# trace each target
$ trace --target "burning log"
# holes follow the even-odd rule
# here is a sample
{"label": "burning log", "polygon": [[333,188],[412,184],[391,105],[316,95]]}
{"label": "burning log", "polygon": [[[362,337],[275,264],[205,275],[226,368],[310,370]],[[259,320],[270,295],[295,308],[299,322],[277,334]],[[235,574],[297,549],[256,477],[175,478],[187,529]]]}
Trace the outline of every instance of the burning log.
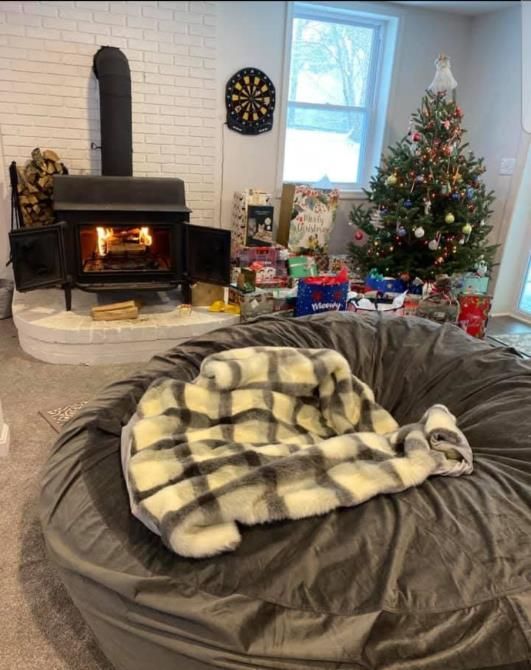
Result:
{"label": "burning log", "polygon": [[51,150],[45,150],[41,152],[38,147],[31,152],[31,158],[23,168],[17,167],[18,179],[18,198],[24,227],[39,226],[55,223],[55,214],[53,208],[53,174],[69,174],[66,166],[61,162],[57,153]]}

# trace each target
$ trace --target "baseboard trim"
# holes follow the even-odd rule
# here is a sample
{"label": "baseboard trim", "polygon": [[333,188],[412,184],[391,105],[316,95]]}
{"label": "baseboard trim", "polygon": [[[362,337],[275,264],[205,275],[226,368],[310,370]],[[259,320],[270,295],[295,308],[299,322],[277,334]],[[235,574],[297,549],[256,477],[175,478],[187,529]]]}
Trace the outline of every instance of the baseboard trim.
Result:
{"label": "baseboard trim", "polygon": [[501,312],[499,313],[491,313],[490,316],[491,318],[502,317],[508,317],[523,323],[527,325],[531,325],[531,319],[527,319],[520,315],[508,312]]}

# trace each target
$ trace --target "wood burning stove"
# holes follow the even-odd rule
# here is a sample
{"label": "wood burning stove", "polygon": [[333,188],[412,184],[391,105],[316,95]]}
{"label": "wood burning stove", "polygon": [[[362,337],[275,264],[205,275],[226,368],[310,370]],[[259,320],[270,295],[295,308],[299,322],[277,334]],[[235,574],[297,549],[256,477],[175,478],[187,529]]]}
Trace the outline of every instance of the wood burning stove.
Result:
{"label": "wood burning stove", "polygon": [[190,302],[190,284],[195,280],[224,285],[230,282],[230,232],[189,224],[190,211],[185,204],[184,185],[181,179],[95,176],[56,176],[54,180],[54,206],[59,223],[39,228],[28,228],[12,231],[10,238],[16,287],[21,291],[60,285],[65,289],[66,308],[71,310],[71,288],[75,286],[84,290],[99,291],[132,289],[165,290],[182,286],[184,302]]}
{"label": "wood burning stove", "polygon": [[[126,56],[116,47],[101,47],[94,57],[94,72],[100,84],[102,176],[54,175],[54,208],[58,223],[41,227],[32,227],[12,230],[10,234],[11,255],[17,289],[23,291],[44,287],[61,285],[65,291],[67,310],[71,309],[71,286],[92,291],[135,289],[161,290],[181,286],[185,303],[190,301],[190,283],[196,281],[227,285],[230,281],[230,233],[224,230],[189,225],[190,210],[186,207],[183,181],[176,178],[145,178],[132,176],[132,126],[130,70]],[[10,169],[13,197],[13,212],[20,214],[17,199],[17,172],[13,163]]]}

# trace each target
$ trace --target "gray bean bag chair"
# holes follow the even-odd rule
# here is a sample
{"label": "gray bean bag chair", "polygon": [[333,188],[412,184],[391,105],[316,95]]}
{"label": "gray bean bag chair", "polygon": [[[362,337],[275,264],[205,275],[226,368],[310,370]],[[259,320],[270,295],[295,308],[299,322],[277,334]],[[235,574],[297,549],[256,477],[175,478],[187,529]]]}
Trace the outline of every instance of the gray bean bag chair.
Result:
{"label": "gray bean bag chair", "polygon": [[[531,364],[512,351],[473,340],[453,326],[441,327],[423,320],[363,318],[345,312],[298,319],[269,318],[221,330],[178,347],[152,360],[143,373],[111,386],[79,413],[60,437],[46,467],[40,508],[47,548],[71,596],[97,637],[103,650],[118,670],[303,669],[447,670],[520,669],[529,668],[531,631]],[[275,344],[281,346],[328,347],[338,350],[349,360],[353,373],[373,387],[377,399],[401,424],[413,421],[433,403],[444,403],[457,418],[474,451],[474,474],[456,479],[433,477],[420,486],[395,495],[381,495],[356,508],[341,509],[324,516],[243,528],[243,541],[235,552],[203,560],[184,559],[167,550],[160,540],[131,515],[120,465],[120,433],[150,382],[160,374],[193,380],[205,355],[228,348]]]}

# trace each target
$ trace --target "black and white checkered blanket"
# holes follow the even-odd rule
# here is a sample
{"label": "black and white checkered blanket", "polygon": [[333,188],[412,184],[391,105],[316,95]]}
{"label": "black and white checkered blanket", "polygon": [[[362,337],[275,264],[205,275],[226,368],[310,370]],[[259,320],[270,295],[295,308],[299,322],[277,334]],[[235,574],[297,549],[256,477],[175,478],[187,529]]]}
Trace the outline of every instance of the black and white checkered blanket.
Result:
{"label": "black and white checkered blanket", "polygon": [[237,522],[248,525],[323,514],[336,508],[357,505],[378,494],[398,492],[421,483],[431,475],[458,476],[472,472],[472,452],[454,417],[442,404],[429,408],[418,422],[400,427],[389,413],[376,403],[370,387],[352,375],[347,361],[334,350],[260,347],[229,350],[205,358],[198,376],[192,383],[166,378],[157,381],[142,397],[129,434],[126,476],[133,512],[162,537],[167,546],[182,556],[203,557],[236,548],[241,539]]}

